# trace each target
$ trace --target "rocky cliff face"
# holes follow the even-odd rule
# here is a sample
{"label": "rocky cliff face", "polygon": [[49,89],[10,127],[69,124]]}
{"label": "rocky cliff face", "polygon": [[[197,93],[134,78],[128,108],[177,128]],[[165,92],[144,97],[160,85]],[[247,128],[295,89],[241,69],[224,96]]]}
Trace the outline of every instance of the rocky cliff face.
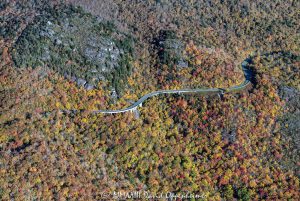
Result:
{"label": "rocky cliff face", "polygon": [[171,65],[175,65],[178,69],[188,67],[188,63],[184,55],[184,51],[185,47],[184,43],[177,37],[175,31],[169,30],[161,30],[158,39],[156,39],[156,45],[159,50],[158,51],[160,62],[162,64]]}
{"label": "rocky cliff face", "polygon": [[78,85],[84,86],[89,89],[95,87],[100,80],[114,80],[114,85],[117,85],[119,79],[125,79],[130,73],[130,65],[129,61],[132,56],[133,51],[132,46],[132,39],[125,34],[119,32],[111,22],[102,22],[89,14],[85,13],[80,9],[72,7],[49,8],[41,15],[36,18],[33,23],[27,27],[17,41],[12,51],[14,61],[17,67],[47,67],[52,68],[66,77],[75,79]]}

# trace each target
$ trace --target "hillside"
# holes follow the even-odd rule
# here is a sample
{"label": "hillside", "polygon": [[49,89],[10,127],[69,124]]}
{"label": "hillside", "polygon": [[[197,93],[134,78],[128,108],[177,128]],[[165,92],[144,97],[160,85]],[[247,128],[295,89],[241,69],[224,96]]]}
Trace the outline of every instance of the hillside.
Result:
{"label": "hillside", "polygon": [[[219,1],[127,0],[69,0],[63,1],[5,0],[0,2],[0,106],[0,200],[112,200],[120,198],[112,192],[143,192],[141,199],[146,199],[145,192],[149,195],[178,195],[192,195],[205,200],[300,200],[299,184],[300,60],[299,13],[300,5],[299,1],[237,1],[231,0]],[[242,61],[247,61],[247,66],[253,75],[250,85],[235,92],[216,93],[162,94],[147,99],[133,112],[114,114],[94,114],[95,110],[114,110],[128,107],[144,95],[158,90],[191,89],[225,89],[238,86],[246,80],[242,66]]]}

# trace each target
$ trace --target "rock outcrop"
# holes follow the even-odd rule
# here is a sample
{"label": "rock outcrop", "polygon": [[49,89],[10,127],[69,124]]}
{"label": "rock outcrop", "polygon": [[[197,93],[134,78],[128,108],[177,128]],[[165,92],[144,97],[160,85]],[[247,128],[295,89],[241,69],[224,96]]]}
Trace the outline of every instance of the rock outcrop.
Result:
{"label": "rock outcrop", "polygon": [[45,66],[55,70],[63,75],[67,78],[73,77],[76,82],[79,86],[83,86],[88,89],[94,88],[100,80],[114,80],[114,84],[117,85],[119,79],[124,79],[130,74],[129,61],[132,56],[133,40],[128,36],[118,31],[112,23],[108,22],[102,22],[92,15],[85,13],[79,8],[65,6],[62,8],[50,8],[42,15],[37,17],[34,22],[27,27],[17,41],[12,51],[14,61],[17,67],[32,67]]}

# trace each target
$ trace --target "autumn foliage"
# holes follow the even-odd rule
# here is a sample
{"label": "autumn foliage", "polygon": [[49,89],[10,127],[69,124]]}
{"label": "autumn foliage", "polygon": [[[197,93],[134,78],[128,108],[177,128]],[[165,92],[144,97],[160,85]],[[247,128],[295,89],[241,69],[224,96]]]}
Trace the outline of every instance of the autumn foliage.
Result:
{"label": "autumn foliage", "polygon": [[[275,27],[268,21],[286,16],[276,7],[274,13],[269,10],[269,5],[274,5],[273,1],[256,2],[244,1],[234,5],[230,0],[222,4],[213,1],[214,6],[206,6],[197,8],[203,20],[195,21],[196,5],[186,13],[185,8],[189,8],[196,1],[186,1],[187,7],[181,6],[177,0],[172,11],[178,22],[178,35],[186,37],[184,54],[189,64],[189,68],[179,69],[174,66],[160,65],[147,40],[156,34],[154,27],[167,26],[157,20],[154,10],[148,9],[148,5],[156,4],[160,1],[145,1],[131,5],[127,4],[123,1],[113,0],[120,8],[120,15],[137,33],[138,45],[137,60],[133,61],[133,73],[127,79],[128,83],[122,96],[117,99],[111,98],[110,82],[99,82],[95,89],[87,90],[64,78],[56,72],[48,68],[22,69],[15,68],[9,51],[14,39],[0,39],[1,60],[0,77],[1,114],[0,121],[0,200],[101,200],[102,192],[145,190],[155,193],[170,192],[189,192],[203,195],[205,200],[299,200],[299,178],[296,171],[282,166],[281,160],[285,160],[286,144],[283,131],[279,129],[278,118],[286,114],[286,99],[282,99],[278,91],[282,87],[286,86],[294,90],[299,90],[299,56],[295,50],[298,43],[293,31],[299,27],[294,24],[294,12],[297,2],[291,1],[287,6],[282,2],[277,3],[279,8],[291,10],[286,25],[276,20]],[[239,84],[244,80],[240,63],[251,52],[249,63],[255,77],[252,87],[238,93],[226,93],[222,96],[214,95],[201,96],[197,94],[179,95],[162,95],[153,97],[145,102],[135,113],[128,113],[108,115],[90,113],[94,109],[114,109],[126,107],[143,95],[152,91],[164,89],[207,87],[229,87]],[[288,53],[265,54],[251,50],[289,49]],[[253,25],[252,16],[257,16],[257,27],[261,27],[261,34]],[[139,12],[141,18],[150,15],[146,22],[137,17],[135,12],[148,10],[150,12]],[[149,35],[138,31],[142,29],[149,30]],[[137,20],[141,23],[139,27],[133,27]],[[26,24],[24,18],[15,18]],[[7,14],[12,8],[6,7]],[[217,14],[223,18],[213,18]],[[244,36],[242,30],[250,34]],[[263,27],[269,25],[269,31]],[[285,37],[290,32],[291,38]],[[197,22],[199,26],[191,26]]]}

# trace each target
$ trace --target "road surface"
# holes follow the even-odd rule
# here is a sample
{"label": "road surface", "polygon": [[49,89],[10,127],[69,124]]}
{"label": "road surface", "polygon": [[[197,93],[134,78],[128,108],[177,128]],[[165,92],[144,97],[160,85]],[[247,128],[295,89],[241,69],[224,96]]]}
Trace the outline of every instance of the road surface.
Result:
{"label": "road surface", "polygon": [[[189,93],[210,94],[214,93],[217,94],[221,94],[231,92],[239,91],[244,89],[249,85],[250,85],[253,79],[253,75],[252,71],[248,68],[249,60],[250,59],[247,59],[242,62],[241,66],[244,73],[245,80],[242,84],[228,88],[203,88],[189,89],[169,90],[165,90],[155,91],[147,94],[143,96],[129,107],[117,110],[98,110],[90,111],[93,113],[98,114],[96,113],[111,114],[122,113],[127,112],[131,112],[135,110],[140,106],[142,106],[142,103],[149,98],[159,95],[164,94],[178,94]],[[72,111],[77,111],[75,110],[61,110],[65,112],[67,111],[69,112]]]}

